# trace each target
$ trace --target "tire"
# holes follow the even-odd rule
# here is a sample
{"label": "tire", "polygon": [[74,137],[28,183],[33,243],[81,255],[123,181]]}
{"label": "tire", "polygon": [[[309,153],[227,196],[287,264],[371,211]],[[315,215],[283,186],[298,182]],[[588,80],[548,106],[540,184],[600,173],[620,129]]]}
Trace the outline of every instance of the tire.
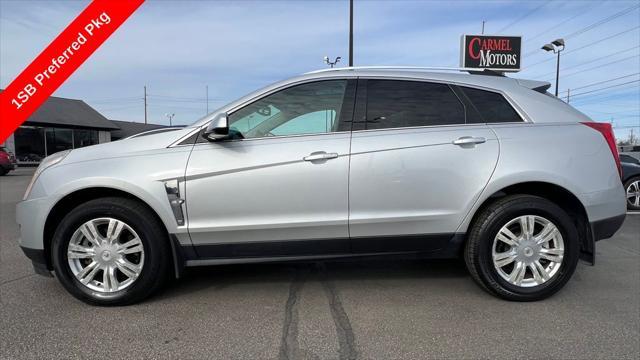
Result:
{"label": "tire", "polygon": [[[640,177],[633,177],[625,182],[624,188],[625,188],[627,203],[627,208],[630,210],[640,210]],[[632,198],[628,197],[632,194],[636,194]]]}
{"label": "tire", "polygon": [[[545,299],[560,290],[570,278],[575,270],[579,256],[578,232],[573,222],[566,212],[549,200],[540,197],[527,195],[511,195],[497,200],[482,211],[472,225],[465,247],[464,258],[468,269],[472,277],[483,289],[500,298],[512,301],[535,301]],[[525,235],[523,221],[531,229],[532,236]],[[499,239],[511,240],[517,237],[517,241],[513,241],[511,245]],[[537,240],[544,238],[551,239],[539,245]],[[550,229],[546,236],[542,230]],[[556,229],[550,226],[546,227],[550,222]],[[547,257],[556,260],[550,262]],[[516,272],[520,268],[525,270]]]}
{"label": "tire", "polygon": [[0,167],[0,176],[3,176],[5,175],[10,171],[4,168],[5,167]]}
{"label": "tire", "polygon": [[[160,289],[169,276],[171,265],[171,255],[168,238],[164,227],[155,214],[140,202],[125,198],[109,197],[89,201],[76,207],[65,216],[57,227],[53,238],[51,252],[55,274],[67,291],[80,300],[93,305],[127,305],[141,301]],[[98,233],[97,241],[91,242],[87,234],[92,234],[91,225]],[[110,244],[107,238],[109,229],[117,229],[111,234],[119,233]],[[87,281],[86,286],[79,278]]]}

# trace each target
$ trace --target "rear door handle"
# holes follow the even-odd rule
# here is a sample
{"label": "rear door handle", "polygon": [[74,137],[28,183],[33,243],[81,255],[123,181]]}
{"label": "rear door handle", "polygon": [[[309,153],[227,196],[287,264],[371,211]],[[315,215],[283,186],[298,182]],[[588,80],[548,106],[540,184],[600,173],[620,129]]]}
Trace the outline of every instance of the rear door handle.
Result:
{"label": "rear door handle", "polygon": [[303,160],[306,161],[311,161],[324,160],[333,159],[338,157],[337,153],[316,152],[314,152],[309,155],[304,157]]}
{"label": "rear door handle", "polygon": [[452,142],[455,145],[459,145],[478,144],[485,143],[487,138],[481,137],[464,136],[457,139]]}

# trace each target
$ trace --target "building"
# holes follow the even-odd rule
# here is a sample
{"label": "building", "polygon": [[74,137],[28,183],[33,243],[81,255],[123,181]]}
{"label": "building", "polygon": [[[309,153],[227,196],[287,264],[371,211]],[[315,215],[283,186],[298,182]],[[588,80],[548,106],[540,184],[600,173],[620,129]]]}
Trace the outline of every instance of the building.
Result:
{"label": "building", "polygon": [[125,121],[109,120],[114,124],[120,129],[111,131],[111,140],[113,141],[128,137],[146,131],[167,127],[163,125],[138,123]]}
{"label": "building", "polygon": [[14,153],[19,164],[38,164],[44,157],[59,151],[87,146],[111,141],[133,135],[137,133],[163,127],[162,125],[134,123],[121,121],[111,121],[83,101],[79,100],[56,97],[49,97],[27,120],[24,124],[17,129],[2,145],[10,152]]}

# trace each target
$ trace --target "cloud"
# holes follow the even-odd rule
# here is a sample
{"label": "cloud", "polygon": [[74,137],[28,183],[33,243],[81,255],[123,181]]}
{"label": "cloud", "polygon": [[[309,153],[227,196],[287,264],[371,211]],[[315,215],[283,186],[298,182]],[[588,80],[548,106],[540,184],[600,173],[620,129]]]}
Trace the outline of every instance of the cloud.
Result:
{"label": "cloud", "polygon": [[[205,86],[209,85],[210,109],[269,83],[304,72],[324,67],[322,56],[341,56],[346,66],[348,50],[348,1],[147,1],[55,94],[61,96],[83,99],[110,118],[139,121],[143,119],[142,87],[147,84],[151,122],[166,123],[165,112],[177,113],[173,122],[190,123],[206,113]],[[479,33],[484,19],[486,33],[493,33],[509,25],[505,33],[524,35],[524,66],[554,57],[538,49],[543,43],[575,32],[638,3],[633,1],[552,1],[547,3],[514,1],[356,1],[355,8],[355,65],[392,65],[457,66],[459,61],[459,40],[462,33]],[[67,1],[23,2],[0,1],[0,86],[6,86],[88,3]],[[593,29],[567,39],[567,49],[560,66],[567,72],[599,66],[600,68],[569,76],[561,82],[561,91],[640,71],[638,58],[612,65],[605,63],[628,56],[638,55],[638,48],[606,59],[605,55],[630,48],[640,43],[640,28],[592,46],[588,44],[640,24],[639,11],[637,9]],[[637,85],[605,92],[618,95],[620,105],[612,105],[594,94],[584,94],[576,98],[576,106],[598,120],[603,113],[615,113],[617,108],[638,109]],[[516,77],[554,79],[555,59],[531,66]],[[640,112],[637,117],[620,118],[619,123],[626,126],[640,123]],[[583,46],[588,47],[573,53],[568,52]]]}

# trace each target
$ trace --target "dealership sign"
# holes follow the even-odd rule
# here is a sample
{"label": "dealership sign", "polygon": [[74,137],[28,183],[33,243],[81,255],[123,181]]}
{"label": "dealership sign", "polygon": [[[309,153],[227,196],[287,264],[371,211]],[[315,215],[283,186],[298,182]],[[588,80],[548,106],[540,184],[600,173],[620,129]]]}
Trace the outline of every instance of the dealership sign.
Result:
{"label": "dealership sign", "polygon": [[461,67],[473,69],[488,69],[497,71],[512,72],[516,72],[520,70],[521,62],[521,37],[517,36],[501,36],[479,35],[463,35],[461,39]]}

